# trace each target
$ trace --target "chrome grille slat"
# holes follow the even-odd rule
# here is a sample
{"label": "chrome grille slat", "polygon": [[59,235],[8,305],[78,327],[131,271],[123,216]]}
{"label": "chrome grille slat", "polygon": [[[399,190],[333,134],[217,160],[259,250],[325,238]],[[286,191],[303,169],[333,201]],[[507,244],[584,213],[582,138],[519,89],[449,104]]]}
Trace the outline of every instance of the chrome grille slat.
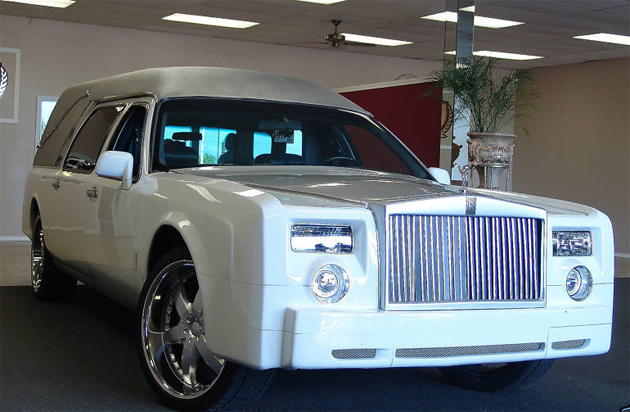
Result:
{"label": "chrome grille slat", "polygon": [[540,267],[540,249],[542,220],[533,218],[467,216],[433,216],[402,214],[389,215],[387,243],[388,263],[388,304],[495,301],[530,301],[542,299],[542,271]]}

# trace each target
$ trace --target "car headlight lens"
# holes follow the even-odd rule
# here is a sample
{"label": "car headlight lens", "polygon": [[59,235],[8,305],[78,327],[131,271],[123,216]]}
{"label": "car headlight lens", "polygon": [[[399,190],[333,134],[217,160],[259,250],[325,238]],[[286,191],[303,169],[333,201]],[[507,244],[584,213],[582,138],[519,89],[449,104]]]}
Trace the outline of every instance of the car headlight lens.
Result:
{"label": "car headlight lens", "polygon": [[592,277],[590,272],[585,266],[575,266],[568,274],[566,280],[566,286],[567,292],[572,299],[576,301],[581,301],[587,298],[590,294],[592,287]]}
{"label": "car headlight lens", "polygon": [[555,231],[552,233],[553,245],[553,256],[588,256],[592,255],[592,233],[588,231]]}
{"label": "car headlight lens", "polygon": [[313,225],[297,224],[292,226],[291,231],[291,249],[296,252],[313,252],[337,254],[348,254],[353,252],[353,236],[351,226],[343,225]]}
{"label": "car headlight lens", "polygon": [[322,303],[334,303],[338,302],[346,296],[349,288],[349,278],[346,272],[341,266],[334,264],[327,264],[318,269],[313,277],[311,285],[312,291],[315,297]]}

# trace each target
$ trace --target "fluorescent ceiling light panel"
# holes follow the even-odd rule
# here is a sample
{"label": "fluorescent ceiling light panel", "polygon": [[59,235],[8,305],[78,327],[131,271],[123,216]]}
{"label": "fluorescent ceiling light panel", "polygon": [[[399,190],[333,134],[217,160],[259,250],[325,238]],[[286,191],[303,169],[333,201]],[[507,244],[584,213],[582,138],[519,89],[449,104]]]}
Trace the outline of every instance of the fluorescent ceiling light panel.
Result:
{"label": "fluorescent ceiling light panel", "polygon": [[327,5],[333,4],[345,1],[346,0],[294,0],[297,1],[306,2]]}
{"label": "fluorescent ceiling light panel", "polygon": [[606,33],[599,33],[595,34],[575,36],[573,38],[585,40],[602,42],[616,44],[626,45],[630,45],[630,36],[618,35]]}
{"label": "fluorescent ceiling light panel", "polygon": [[59,8],[65,8],[75,3],[75,1],[71,0],[1,0],[7,2],[19,3],[31,5]]}
{"label": "fluorescent ceiling light panel", "polygon": [[[475,51],[472,55],[478,56],[495,58],[499,59],[518,60],[531,60],[543,58],[543,56],[539,56],[527,55],[511,53],[491,51]],[[444,54],[451,55],[456,55],[456,51],[448,51]]]}
{"label": "fluorescent ceiling light panel", "polygon": [[474,13],[475,11],[475,6],[471,6],[467,7],[461,8],[459,10],[463,11],[472,12]]}
{"label": "fluorescent ceiling light panel", "polygon": [[441,12],[443,13],[432,14],[434,15],[428,15],[420,18],[424,19],[443,22],[457,22],[457,13],[455,12]]}
{"label": "fluorescent ceiling light panel", "polygon": [[390,39],[374,37],[347,33],[342,33],[346,41],[353,42],[386,46],[399,46],[413,44],[412,42]]}
{"label": "fluorescent ceiling light panel", "polygon": [[176,13],[162,18],[164,20],[205,25],[232,28],[237,28],[242,29],[251,27],[259,24],[260,23],[245,21],[220,18],[197,15],[192,15],[186,14]]}
{"label": "fluorescent ceiling light panel", "polygon": [[539,56],[519,54],[502,52],[492,51],[477,51],[472,53],[477,56],[489,57],[493,58],[515,60],[531,60],[543,58],[543,56]]}
{"label": "fluorescent ceiling light panel", "polygon": [[[510,27],[520,25],[525,23],[521,22],[513,21],[485,17],[476,15],[474,17],[474,25],[478,27],[491,28],[496,29]],[[457,13],[453,12],[443,12],[435,14],[422,17],[422,19],[432,20],[437,21],[444,22],[444,21],[456,23],[457,21]]]}

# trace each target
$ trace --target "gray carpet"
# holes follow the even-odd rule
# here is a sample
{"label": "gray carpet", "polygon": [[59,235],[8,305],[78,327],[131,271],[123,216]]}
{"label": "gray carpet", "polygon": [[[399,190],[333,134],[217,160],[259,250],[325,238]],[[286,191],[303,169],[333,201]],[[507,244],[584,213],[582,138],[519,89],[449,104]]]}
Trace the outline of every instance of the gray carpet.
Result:
{"label": "gray carpet", "polygon": [[[73,301],[65,303],[43,303],[35,300],[27,287],[1,287],[0,295],[0,409],[4,411],[131,411],[164,410],[145,382],[137,363],[133,332],[133,313],[91,290],[81,286]],[[473,392],[448,385],[436,369],[341,370],[313,371],[279,371],[265,396],[245,410],[254,411],[539,411],[617,411],[630,404],[629,311],[630,279],[616,279],[613,345],[610,352],[603,356],[559,360],[541,380],[526,388],[489,394]]]}

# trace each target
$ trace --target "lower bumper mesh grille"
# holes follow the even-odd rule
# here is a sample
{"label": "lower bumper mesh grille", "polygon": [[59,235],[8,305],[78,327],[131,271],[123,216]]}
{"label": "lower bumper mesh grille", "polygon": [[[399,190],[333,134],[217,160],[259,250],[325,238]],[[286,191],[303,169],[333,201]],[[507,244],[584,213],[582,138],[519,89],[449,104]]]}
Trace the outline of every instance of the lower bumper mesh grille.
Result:
{"label": "lower bumper mesh grille", "polygon": [[447,357],[468,356],[511,353],[534,352],[541,350],[543,347],[543,343],[523,343],[521,344],[489,345],[479,346],[446,347],[424,348],[402,348],[396,350],[395,355],[398,358],[436,358]]}
{"label": "lower bumper mesh grille", "polygon": [[337,359],[367,359],[376,357],[376,349],[336,349],[331,352],[333,357]]}
{"label": "lower bumper mesh grille", "polygon": [[553,342],[552,345],[552,349],[557,350],[576,349],[581,348],[585,345],[586,341],[585,339],[581,339],[577,340],[573,340],[563,341]]}

